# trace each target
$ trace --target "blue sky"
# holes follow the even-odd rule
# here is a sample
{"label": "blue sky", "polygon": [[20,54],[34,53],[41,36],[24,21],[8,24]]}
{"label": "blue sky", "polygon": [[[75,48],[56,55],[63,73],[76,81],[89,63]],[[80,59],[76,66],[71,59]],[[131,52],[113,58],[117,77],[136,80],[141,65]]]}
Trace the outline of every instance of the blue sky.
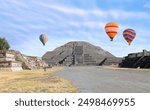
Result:
{"label": "blue sky", "polygon": [[[0,36],[6,38],[11,45],[11,49],[18,50],[27,55],[42,56],[46,51],[50,51],[70,41],[86,41],[91,43],[94,45],[99,46],[104,49],[119,57],[126,56],[128,53],[142,51],[143,49],[150,50],[150,0],[0,0],[1,5],[0,8]],[[107,36],[104,30],[105,24],[111,21],[118,22],[120,28],[118,34],[112,43],[110,40]],[[137,33],[136,37],[131,46],[128,45],[122,36],[122,31],[127,28],[133,28]],[[39,40],[39,34],[45,33],[49,36],[49,40],[46,45],[47,46],[43,46]]]}

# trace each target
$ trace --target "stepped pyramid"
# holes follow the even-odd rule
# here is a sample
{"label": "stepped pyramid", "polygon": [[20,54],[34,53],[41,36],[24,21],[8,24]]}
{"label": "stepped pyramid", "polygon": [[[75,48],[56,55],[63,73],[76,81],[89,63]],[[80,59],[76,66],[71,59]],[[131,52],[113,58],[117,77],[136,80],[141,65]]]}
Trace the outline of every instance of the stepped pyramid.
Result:
{"label": "stepped pyramid", "polygon": [[77,65],[105,65],[118,64],[120,60],[120,59],[116,57],[110,53],[106,51],[99,47],[93,45],[87,42],[81,41],[73,41],[75,42],[70,42],[53,50],[54,51],[49,51],[44,54],[42,58],[44,61],[50,65],[60,65],[64,66]]}

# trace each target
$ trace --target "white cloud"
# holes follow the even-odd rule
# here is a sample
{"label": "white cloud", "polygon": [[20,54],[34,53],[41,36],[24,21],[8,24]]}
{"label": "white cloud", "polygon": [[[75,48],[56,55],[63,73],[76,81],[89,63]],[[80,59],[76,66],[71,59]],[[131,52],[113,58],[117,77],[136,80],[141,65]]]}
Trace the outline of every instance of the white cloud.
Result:
{"label": "white cloud", "polygon": [[104,28],[105,24],[105,22],[97,21],[86,21],[80,22],[82,21],[75,22],[77,21],[72,21],[68,23],[71,25],[77,27],[85,27],[92,28],[99,27]]}
{"label": "white cloud", "polygon": [[149,19],[150,18],[150,14],[146,12],[134,12],[130,11],[118,10],[108,10],[110,11],[106,11],[107,15],[107,16],[111,16],[116,19],[122,20],[123,19]]}
{"label": "white cloud", "polygon": [[150,1],[148,2],[143,6],[146,8],[150,8]]}
{"label": "white cloud", "polygon": [[90,10],[78,8],[72,7],[68,7],[61,5],[46,5],[50,8],[56,10],[60,12],[62,12],[66,14],[72,14],[76,15],[81,16],[87,17],[85,16],[91,17],[95,16],[103,18],[112,17],[115,19],[132,19],[130,18],[137,19],[150,19],[150,14],[146,12],[136,12],[132,11],[118,10],[112,10],[114,9],[110,10],[94,9],[90,9]]}

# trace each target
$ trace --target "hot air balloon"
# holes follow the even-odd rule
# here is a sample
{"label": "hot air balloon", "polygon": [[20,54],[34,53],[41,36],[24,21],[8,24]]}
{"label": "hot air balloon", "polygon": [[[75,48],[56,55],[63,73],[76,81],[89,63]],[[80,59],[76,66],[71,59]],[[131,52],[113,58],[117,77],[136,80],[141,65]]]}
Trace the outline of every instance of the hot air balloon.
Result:
{"label": "hot air balloon", "polygon": [[136,34],[135,30],[131,29],[126,29],[125,31],[124,29],[123,36],[130,46],[131,43],[134,39],[136,35]]}
{"label": "hot air balloon", "polygon": [[112,42],[114,38],[117,34],[119,29],[119,28],[118,24],[114,22],[111,22],[107,23],[105,27],[105,31],[111,40]]}
{"label": "hot air balloon", "polygon": [[39,38],[43,45],[45,45],[45,44],[48,40],[48,36],[45,34],[41,34]]}

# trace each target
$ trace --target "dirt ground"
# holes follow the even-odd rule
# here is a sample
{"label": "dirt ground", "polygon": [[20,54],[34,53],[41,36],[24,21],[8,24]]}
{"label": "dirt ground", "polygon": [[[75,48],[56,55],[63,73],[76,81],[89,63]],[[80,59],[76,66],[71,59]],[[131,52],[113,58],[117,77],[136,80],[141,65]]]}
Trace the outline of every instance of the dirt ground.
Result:
{"label": "dirt ground", "polygon": [[15,72],[0,72],[0,92],[9,93],[66,93],[77,92],[79,88],[74,85],[69,81],[59,77],[55,76],[54,73],[58,71],[63,71],[63,68],[58,67],[54,67],[50,69],[47,69],[46,73],[44,70],[30,70]]}

